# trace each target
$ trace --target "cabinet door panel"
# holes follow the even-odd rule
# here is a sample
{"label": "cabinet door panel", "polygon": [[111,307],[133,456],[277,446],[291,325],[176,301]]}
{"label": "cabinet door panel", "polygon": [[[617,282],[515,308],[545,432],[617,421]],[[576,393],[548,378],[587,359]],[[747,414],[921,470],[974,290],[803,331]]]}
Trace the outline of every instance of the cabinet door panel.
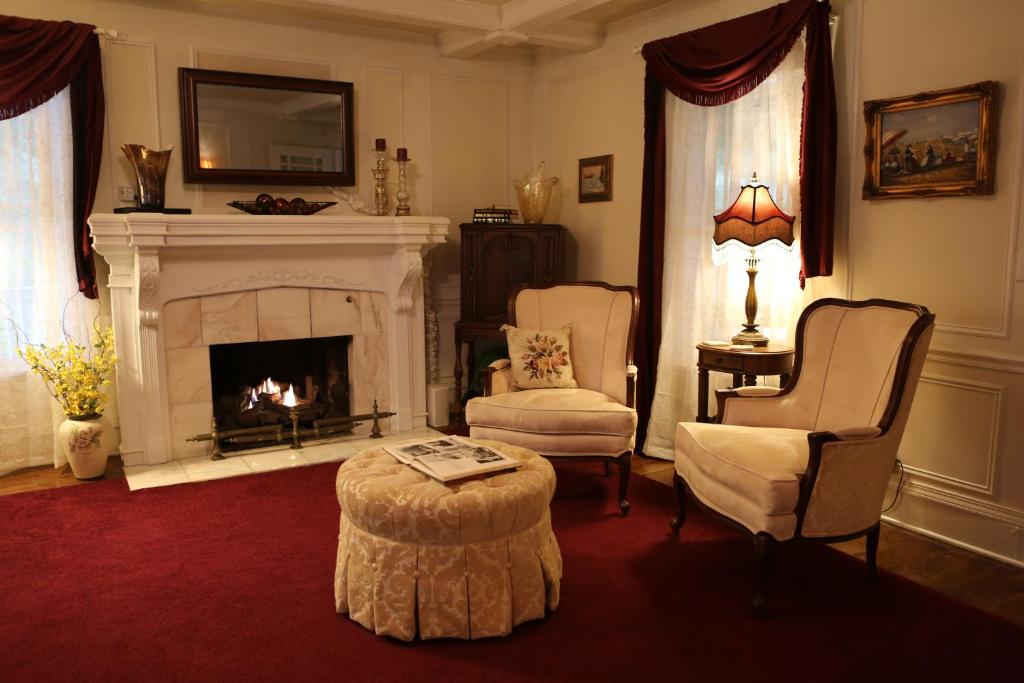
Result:
{"label": "cabinet door panel", "polygon": [[479,281],[481,290],[478,294],[478,300],[483,306],[482,314],[484,318],[504,318],[507,314],[509,294],[517,285],[534,281],[536,276],[537,254],[537,244],[533,236],[503,234],[492,236],[484,242],[481,260],[481,271],[483,275]]}

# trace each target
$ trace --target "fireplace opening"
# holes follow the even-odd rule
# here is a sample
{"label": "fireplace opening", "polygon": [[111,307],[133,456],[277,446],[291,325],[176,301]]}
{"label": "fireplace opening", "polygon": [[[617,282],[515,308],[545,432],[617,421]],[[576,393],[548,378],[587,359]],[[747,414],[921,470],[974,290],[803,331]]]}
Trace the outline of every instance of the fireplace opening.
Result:
{"label": "fireplace opening", "polygon": [[[211,345],[209,350],[214,414],[218,430],[225,431],[279,425],[291,427],[293,418],[297,418],[300,426],[307,426],[319,420],[350,415],[350,394],[347,351],[351,336],[335,336],[318,338]],[[223,444],[225,450],[235,450],[258,445],[259,436],[252,438],[229,440]]]}

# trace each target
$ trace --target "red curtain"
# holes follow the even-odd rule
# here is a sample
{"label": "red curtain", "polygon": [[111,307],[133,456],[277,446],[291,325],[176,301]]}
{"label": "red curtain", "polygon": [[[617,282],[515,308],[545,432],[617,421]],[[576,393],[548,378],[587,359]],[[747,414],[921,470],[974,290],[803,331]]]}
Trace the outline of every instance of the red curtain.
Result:
{"label": "red curtain", "polygon": [[639,444],[644,443],[654,393],[661,336],[662,279],[665,220],[665,91],[693,104],[715,107],[737,99],[755,88],[777,68],[806,28],[805,77],[800,145],[801,278],[832,275],[832,262],[837,139],[835,90],[831,57],[828,3],[811,0],[793,0],[762,11],[646,44],[641,51],[646,63],[645,96],[645,142],[638,275],[641,303],[636,358],[640,373],[638,384]]}
{"label": "red curtain", "polygon": [[89,298],[98,297],[94,260],[87,222],[95,197],[101,157],[104,122],[104,101],[99,42],[91,25],[0,16],[0,120],[18,116],[44,103],[70,85],[70,100],[73,143],[73,223],[76,267],[80,290]]}

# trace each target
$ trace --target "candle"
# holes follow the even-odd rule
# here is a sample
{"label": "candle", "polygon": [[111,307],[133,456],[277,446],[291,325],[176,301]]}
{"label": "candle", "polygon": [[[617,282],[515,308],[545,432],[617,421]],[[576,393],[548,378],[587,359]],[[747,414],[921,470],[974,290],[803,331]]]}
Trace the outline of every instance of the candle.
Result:
{"label": "candle", "polygon": [[383,138],[377,138],[375,141],[375,151],[386,151],[386,140]]}
{"label": "candle", "polygon": [[408,153],[407,148],[397,148],[397,161],[408,161]]}

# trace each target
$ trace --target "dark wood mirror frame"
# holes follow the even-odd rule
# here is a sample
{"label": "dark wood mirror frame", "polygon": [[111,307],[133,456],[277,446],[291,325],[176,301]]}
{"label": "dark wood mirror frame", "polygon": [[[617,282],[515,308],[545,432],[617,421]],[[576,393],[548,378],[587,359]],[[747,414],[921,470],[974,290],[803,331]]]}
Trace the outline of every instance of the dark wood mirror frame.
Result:
{"label": "dark wood mirror frame", "polygon": [[[332,186],[351,186],[355,184],[353,96],[353,84],[348,82],[273,76],[179,67],[179,88],[182,136],[184,183],[282,184]],[[336,94],[342,96],[343,118],[343,170],[339,172],[282,171],[256,169],[204,168],[200,166],[198,124],[197,84],[212,84]]]}

